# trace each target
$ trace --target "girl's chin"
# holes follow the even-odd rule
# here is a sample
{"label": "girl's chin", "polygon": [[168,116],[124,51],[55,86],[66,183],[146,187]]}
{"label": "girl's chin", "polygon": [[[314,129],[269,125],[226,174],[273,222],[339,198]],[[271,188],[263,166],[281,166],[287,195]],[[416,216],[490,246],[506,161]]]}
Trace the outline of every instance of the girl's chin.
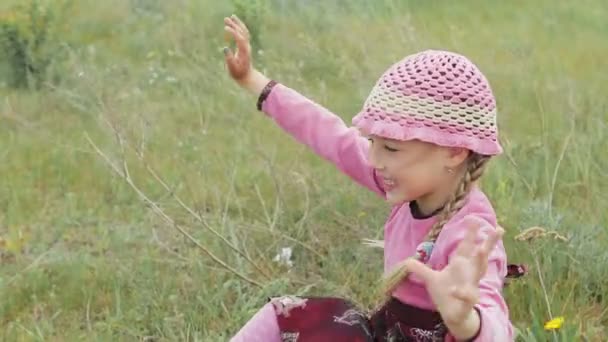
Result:
{"label": "girl's chin", "polygon": [[401,204],[405,202],[412,201],[408,197],[403,191],[399,191],[398,189],[394,189],[389,191],[386,193],[386,200],[389,204],[394,205]]}

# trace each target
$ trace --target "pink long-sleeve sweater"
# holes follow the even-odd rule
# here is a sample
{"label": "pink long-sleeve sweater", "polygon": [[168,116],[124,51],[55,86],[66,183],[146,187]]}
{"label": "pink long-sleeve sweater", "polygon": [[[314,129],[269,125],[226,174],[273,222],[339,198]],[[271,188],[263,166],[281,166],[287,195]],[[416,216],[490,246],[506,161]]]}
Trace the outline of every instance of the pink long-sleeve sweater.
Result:
{"label": "pink long-sleeve sweater", "polygon": [[[359,184],[384,197],[384,192],[376,172],[367,162],[369,143],[355,128],[347,127],[341,118],[295,91],[282,84],[276,84],[262,104],[261,109],[283,129],[298,141],[308,146],[316,153],[332,163],[345,174]],[[476,307],[481,316],[481,329],[473,341],[496,341],[500,342],[513,341],[513,328],[509,318],[509,311],[501,293],[507,270],[506,255],[504,245],[500,242],[489,256],[487,272],[480,282],[480,299]],[[414,255],[417,247],[423,240],[437,218],[414,215],[409,202],[393,206],[384,229],[384,271],[388,272],[394,265],[408,257]],[[437,240],[428,264],[432,269],[441,269],[447,265],[458,243],[463,239],[467,226],[461,223],[466,216],[474,215],[488,222],[480,231],[478,243],[497,225],[496,215],[488,199],[480,189],[474,188],[470,194],[467,203],[444,227]],[[393,296],[405,303],[424,309],[435,310],[435,307],[423,284],[411,276],[394,291]]]}

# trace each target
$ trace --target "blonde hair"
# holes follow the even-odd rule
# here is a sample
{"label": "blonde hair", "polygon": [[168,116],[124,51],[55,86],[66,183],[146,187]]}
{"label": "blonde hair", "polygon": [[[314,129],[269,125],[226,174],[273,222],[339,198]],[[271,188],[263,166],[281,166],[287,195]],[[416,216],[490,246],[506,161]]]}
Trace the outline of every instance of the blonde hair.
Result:
{"label": "blonde hair", "polygon": [[[467,168],[460,182],[456,191],[452,194],[447,202],[438,215],[438,219],[429,232],[425,241],[435,242],[444,226],[466,203],[467,197],[475,182],[482,176],[490,157],[476,153],[472,153],[467,160]],[[383,291],[385,295],[390,296],[393,291],[407,276],[409,272],[405,263],[407,259],[394,266],[394,270],[385,278],[383,286]]]}

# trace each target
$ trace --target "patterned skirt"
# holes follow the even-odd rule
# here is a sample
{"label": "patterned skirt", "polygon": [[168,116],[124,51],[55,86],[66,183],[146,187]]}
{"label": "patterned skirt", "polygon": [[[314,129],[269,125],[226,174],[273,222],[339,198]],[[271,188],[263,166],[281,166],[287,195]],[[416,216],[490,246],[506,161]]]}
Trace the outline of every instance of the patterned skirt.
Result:
{"label": "patterned skirt", "polygon": [[388,341],[401,342],[444,341],[447,330],[441,319],[439,313],[421,309],[405,304],[393,298],[370,316],[360,310],[352,303],[344,299],[329,297],[297,297],[288,296],[271,299],[275,307],[282,340],[286,342],[373,342]]}
{"label": "patterned skirt", "polygon": [[[301,297],[285,296],[269,299],[274,305],[281,334],[282,341],[288,342],[419,342],[444,341],[447,334],[447,329],[438,312],[425,310],[403,303],[394,298],[390,300],[378,310],[369,315],[359,309],[352,303],[345,299],[329,297]],[[506,278],[511,279],[523,277],[528,273],[527,265],[508,264]]]}

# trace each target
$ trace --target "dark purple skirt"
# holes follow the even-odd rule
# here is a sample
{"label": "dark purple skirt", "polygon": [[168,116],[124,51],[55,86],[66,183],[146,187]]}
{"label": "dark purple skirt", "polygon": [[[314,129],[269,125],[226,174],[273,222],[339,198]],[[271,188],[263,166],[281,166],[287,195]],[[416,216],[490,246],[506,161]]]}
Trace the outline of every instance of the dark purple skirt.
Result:
{"label": "dark purple skirt", "polygon": [[277,312],[277,319],[281,333],[282,342],[367,342],[392,341],[397,342],[444,341],[447,330],[441,319],[439,313],[421,309],[405,304],[393,298],[378,310],[370,315],[360,310],[352,303],[344,299],[328,297],[286,297],[271,299]]}

